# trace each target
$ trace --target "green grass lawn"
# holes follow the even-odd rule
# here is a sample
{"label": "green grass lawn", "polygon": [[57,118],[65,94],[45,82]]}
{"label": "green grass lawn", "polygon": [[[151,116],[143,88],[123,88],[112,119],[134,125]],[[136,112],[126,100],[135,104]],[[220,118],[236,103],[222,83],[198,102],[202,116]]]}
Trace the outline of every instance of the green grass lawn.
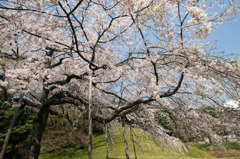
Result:
{"label": "green grass lawn", "polygon": [[[136,151],[138,159],[191,159],[196,158],[201,159],[213,159],[214,157],[194,146],[189,146],[189,149],[187,153],[180,152],[177,147],[173,147],[171,151],[165,148],[156,146],[152,139],[152,136],[142,130],[134,128],[134,138],[137,142],[137,145],[135,142]],[[67,150],[63,151],[56,152],[44,154],[40,154],[40,159],[87,159],[87,149],[68,148]],[[125,155],[124,146],[121,127],[119,126],[113,128],[114,132],[113,138],[114,144],[109,144],[109,159],[126,159]],[[95,135],[93,138],[93,159],[102,159],[106,158],[106,152],[105,135]],[[130,158],[134,158],[133,144],[130,135],[130,129],[127,127],[128,141]],[[239,157],[233,159],[240,159]],[[162,141],[159,138],[158,141]]]}

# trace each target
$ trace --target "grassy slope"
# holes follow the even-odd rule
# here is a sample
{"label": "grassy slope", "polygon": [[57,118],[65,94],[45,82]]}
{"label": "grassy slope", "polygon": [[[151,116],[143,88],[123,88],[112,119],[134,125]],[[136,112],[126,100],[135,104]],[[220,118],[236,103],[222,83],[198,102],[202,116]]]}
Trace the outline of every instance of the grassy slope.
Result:
{"label": "grassy slope", "polygon": [[[151,136],[143,131],[138,129],[134,129],[134,134],[135,132],[134,138],[137,142],[139,144],[135,144],[137,152],[137,155],[138,159],[192,159],[196,158],[201,159],[199,158],[208,159],[212,159],[215,158],[211,156],[207,153],[195,147],[190,147],[188,153],[182,153],[176,150],[177,151],[169,151],[165,149],[164,151],[159,147],[157,147],[151,139]],[[114,144],[110,144],[109,147],[109,158],[112,159],[125,159],[126,157],[125,158],[123,139],[121,132],[122,132],[120,127],[116,127],[112,130],[114,130],[114,134],[113,138],[114,140]],[[68,151],[64,153],[63,152],[59,153],[56,152],[51,154],[42,154],[39,159],[71,159],[69,158],[76,159],[87,159],[87,149],[80,150],[72,149],[68,149]],[[94,136],[93,141],[93,159],[102,159],[106,158],[106,156],[105,135],[97,135],[99,136]],[[133,145],[130,138],[129,127],[127,130],[129,138],[128,139],[130,158],[134,158],[134,156]],[[240,159],[240,158],[234,158],[236,159]]]}

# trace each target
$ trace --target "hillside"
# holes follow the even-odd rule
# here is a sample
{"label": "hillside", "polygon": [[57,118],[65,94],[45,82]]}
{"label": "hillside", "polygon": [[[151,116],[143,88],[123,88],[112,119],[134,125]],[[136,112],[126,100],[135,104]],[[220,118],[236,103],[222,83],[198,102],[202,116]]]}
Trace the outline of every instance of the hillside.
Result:
{"label": "hillside", "polygon": [[[190,146],[188,148],[188,152],[184,153],[176,147],[171,150],[161,147],[163,148],[158,147],[153,141],[151,135],[139,129],[135,128],[133,130],[136,152],[138,159],[187,159],[202,158],[207,159],[216,158],[205,152],[201,150],[196,147]],[[46,153],[40,154],[40,159],[81,159],[87,159],[87,148],[82,147],[75,144],[66,144],[67,139],[62,139],[60,141],[65,142],[65,148],[63,143],[62,150],[53,151]],[[114,159],[125,159],[124,147],[122,134],[121,133],[122,131],[120,126],[116,126],[111,129],[111,136],[112,140],[109,143],[109,158]],[[93,158],[96,159],[106,158],[106,142],[105,144],[106,139],[104,134],[102,135],[94,135],[93,142]],[[130,130],[127,126],[128,143],[129,147],[130,158],[134,158],[133,144],[130,135]],[[54,141],[43,141],[43,145],[42,150],[47,149],[46,145]],[[161,142],[161,139],[157,139],[157,140]],[[234,159],[240,159],[239,157]]]}

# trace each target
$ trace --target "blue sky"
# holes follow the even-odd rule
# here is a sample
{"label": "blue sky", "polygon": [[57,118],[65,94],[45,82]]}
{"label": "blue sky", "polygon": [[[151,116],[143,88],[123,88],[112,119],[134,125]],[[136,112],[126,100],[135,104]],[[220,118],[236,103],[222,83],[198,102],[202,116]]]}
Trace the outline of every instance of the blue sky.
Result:
{"label": "blue sky", "polygon": [[[240,12],[238,12],[237,15],[238,19],[236,20],[227,21],[225,22],[221,25],[219,27],[217,30],[213,30],[211,34],[207,39],[212,41],[214,40],[218,40],[216,47],[219,49],[216,51],[224,51],[229,54],[232,53],[234,53],[240,55]],[[240,1],[238,1],[238,5],[240,5]]]}

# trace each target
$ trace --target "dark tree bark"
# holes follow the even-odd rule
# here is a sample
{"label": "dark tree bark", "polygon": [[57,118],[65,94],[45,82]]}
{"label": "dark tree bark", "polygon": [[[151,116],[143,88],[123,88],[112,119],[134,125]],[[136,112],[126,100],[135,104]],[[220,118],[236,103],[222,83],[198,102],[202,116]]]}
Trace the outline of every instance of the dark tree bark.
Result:
{"label": "dark tree bark", "polygon": [[44,130],[45,130],[49,114],[50,110],[50,106],[48,105],[43,105],[41,109],[39,111],[36,118],[33,122],[33,127],[30,134],[27,139],[26,144],[25,142],[24,152],[25,156],[23,157],[26,159],[38,159],[39,153],[40,155],[40,150],[41,146],[40,144]]}

